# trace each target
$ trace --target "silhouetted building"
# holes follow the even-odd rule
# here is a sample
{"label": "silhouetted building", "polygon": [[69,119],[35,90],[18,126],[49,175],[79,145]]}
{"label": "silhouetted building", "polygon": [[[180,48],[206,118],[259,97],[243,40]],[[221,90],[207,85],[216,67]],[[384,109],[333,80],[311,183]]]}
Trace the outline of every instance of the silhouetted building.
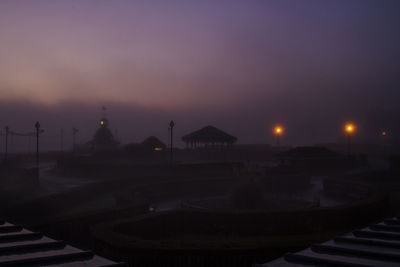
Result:
{"label": "silhouetted building", "polygon": [[166,145],[156,137],[155,136],[151,136],[147,138],[142,142],[142,145],[145,149],[155,151],[163,151],[166,149]]}
{"label": "silhouetted building", "polygon": [[182,139],[186,144],[187,148],[208,147],[219,146],[223,147],[224,146],[229,146],[233,144],[237,141],[237,138],[221,130],[220,130],[213,126],[207,126],[199,130],[193,132],[182,137]]}
{"label": "silhouetted building", "polygon": [[287,151],[281,153],[281,156],[293,158],[309,159],[310,158],[335,158],[339,156],[339,154],[335,152],[324,147],[312,146],[304,146],[300,147],[296,147]]}
{"label": "silhouetted building", "polygon": [[287,171],[291,170],[288,166],[294,167],[297,173],[300,169],[305,171],[318,170],[322,170],[344,168],[355,166],[355,164],[364,164],[364,160],[357,159],[353,157],[351,158],[339,153],[333,151],[329,149],[324,147],[312,146],[306,146],[302,147],[297,147],[284,152],[278,154],[277,158],[282,166]]}
{"label": "silhouetted building", "polygon": [[160,152],[162,152],[166,151],[166,145],[156,137],[155,136],[151,136],[147,138],[141,143],[133,143],[125,145],[124,148],[125,152],[127,152],[133,155],[149,158],[159,157],[160,156],[165,154]]}

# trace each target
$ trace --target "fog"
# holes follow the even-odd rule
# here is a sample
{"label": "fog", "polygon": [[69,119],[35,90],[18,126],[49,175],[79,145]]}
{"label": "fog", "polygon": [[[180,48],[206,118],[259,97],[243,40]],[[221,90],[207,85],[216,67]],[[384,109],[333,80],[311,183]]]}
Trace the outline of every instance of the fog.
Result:
{"label": "fog", "polygon": [[[400,67],[399,38],[397,32],[400,21],[395,11],[398,7],[398,1],[337,1],[333,3],[284,1],[248,2],[234,1],[228,5],[224,2],[205,1],[201,3],[174,1],[170,6],[160,1],[130,3],[118,0],[112,6],[106,1],[65,1],[56,3],[52,1],[21,2],[3,1],[1,10],[0,32],[2,39],[0,70],[0,125],[10,125],[15,131],[29,131],[36,120],[40,120],[47,133],[58,133],[61,129],[80,128],[79,140],[83,142],[90,139],[102,114],[100,108],[105,105],[113,129],[117,129],[122,143],[137,142],[152,134],[166,139],[168,121],[177,120],[177,137],[206,125],[214,125],[237,136],[240,143],[271,143],[271,129],[275,123],[284,124],[288,130],[284,140],[288,144],[300,144],[324,142],[336,142],[342,138],[342,124],[350,119],[366,130],[358,133],[371,139],[383,127],[395,132],[393,124],[399,111],[397,102],[400,81],[396,71]],[[374,120],[370,122],[370,114],[390,114]]]}

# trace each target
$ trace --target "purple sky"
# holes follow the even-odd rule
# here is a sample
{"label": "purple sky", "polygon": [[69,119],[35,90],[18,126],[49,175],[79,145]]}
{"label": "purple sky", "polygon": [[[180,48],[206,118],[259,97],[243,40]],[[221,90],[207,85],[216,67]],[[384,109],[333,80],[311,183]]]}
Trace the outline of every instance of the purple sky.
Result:
{"label": "purple sky", "polygon": [[61,126],[69,130],[74,125],[81,128],[82,140],[89,139],[101,114],[100,107],[107,104],[112,128],[118,128],[123,142],[137,142],[149,135],[156,135],[165,140],[169,119],[176,119],[178,136],[211,123],[237,136],[242,143],[259,143],[272,142],[270,129],[274,123],[283,123],[288,130],[287,143],[335,141],[340,138],[341,124],[344,120],[366,121],[366,111],[386,109],[396,112],[399,86],[400,38],[398,31],[400,24],[400,2],[395,0],[331,0],[288,1],[282,0],[203,1],[187,0],[175,1],[81,0],[49,1],[35,0],[1,0],[0,5],[0,112],[0,123],[21,131],[29,129],[35,120],[40,119],[49,132],[58,132]]}

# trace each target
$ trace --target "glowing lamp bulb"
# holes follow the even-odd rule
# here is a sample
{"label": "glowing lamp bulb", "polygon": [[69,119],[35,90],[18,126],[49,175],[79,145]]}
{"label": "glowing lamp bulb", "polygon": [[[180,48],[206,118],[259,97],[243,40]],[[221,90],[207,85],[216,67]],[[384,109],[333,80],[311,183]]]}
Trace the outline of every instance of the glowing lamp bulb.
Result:
{"label": "glowing lamp bulb", "polygon": [[355,128],[354,125],[350,124],[349,124],[347,125],[346,125],[345,129],[348,133],[352,133],[353,132]]}
{"label": "glowing lamp bulb", "polygon": [[100,121],[100,125],[104,125],[104,121],[102,121],[104,120]]}
{"label": "glowing lamp bulb", "polygon": [[275,130],[275,132],[277,135],[282,134],[283,130],[282,127],[276,127]]}
{"label": "glowing lamp bulb", "polygon": [[384,130],[382,133],[382,136],[386,136],[387,134],[386,130],[385,132]]}

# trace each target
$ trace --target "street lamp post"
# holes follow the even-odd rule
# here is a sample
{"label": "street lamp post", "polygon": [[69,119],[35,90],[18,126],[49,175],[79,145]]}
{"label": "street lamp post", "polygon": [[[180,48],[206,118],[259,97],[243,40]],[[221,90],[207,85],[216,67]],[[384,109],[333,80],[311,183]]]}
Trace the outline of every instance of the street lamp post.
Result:
{"label": "street lamp post", "polygon": [[39,179],[39,140],[40,128],[40,124],[38,121],[35,123],[36,133],[36,171],[37,179]]}
{"label": "street lamp post", "polygon": [[386,149],[387,141],[388,131],[384,130],[381,132],[383,147],[383,154],[386,155]]}
{"label": "street lamp post", "polygon": [[283,133],[283,127],[279,126],[277,126],[274,128],[274,132],[276,137],[276,143],[278,147],[280,144],[280,137]]}
{"label": "street lamp post", "polygon": [[5,128],[5,152],[4,161],[7,162],[8,152],[8,142],[9,128],[7,125]]}
{"label": "street lamp post", "polygon": [[347,125],[346,123],[345,130],[347,134],[347,151],[349,156],[351,153],[351,137],[355,129],[355,127],[352,123],[348,123]]}
{"label": "street lamp post", "polygon": [[175,124],[173,120],[171,120],[169,126],[170,124],[170,160],[172,166],[173,163],[173,128]]}

